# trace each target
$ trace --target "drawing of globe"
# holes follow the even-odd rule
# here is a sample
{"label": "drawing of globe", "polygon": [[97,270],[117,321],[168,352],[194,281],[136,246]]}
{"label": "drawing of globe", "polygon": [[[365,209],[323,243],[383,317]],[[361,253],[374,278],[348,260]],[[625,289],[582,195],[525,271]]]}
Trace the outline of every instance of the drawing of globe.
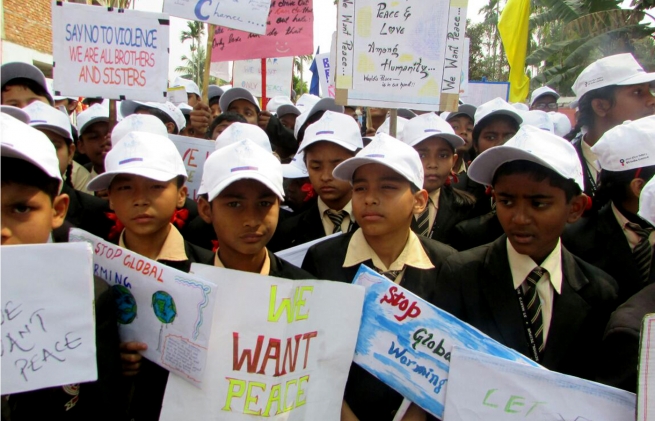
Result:
{"label": "drawing of globe", "polygon": [[137,314],[137,306],[136,301],[129,289],[121,285],[115,285],[110,288],[116,304],[117,320],[120,324],[129,324],[133,322]]}
{"label": "drawing of globe", "polygon": [[172,323],[177,315],[175,302],[170,294],[164,291],[158,291],[153,294],[152,299],[152,304],[154,312],[159,321],[165,324]]}

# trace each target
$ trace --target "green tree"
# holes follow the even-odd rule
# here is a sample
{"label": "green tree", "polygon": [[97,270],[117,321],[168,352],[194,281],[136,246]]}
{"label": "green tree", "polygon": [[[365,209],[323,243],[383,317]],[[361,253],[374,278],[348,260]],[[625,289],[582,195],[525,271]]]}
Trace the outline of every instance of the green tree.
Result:
{"label": "green tree", "polygon": [[[190,50],[192,54],[190,58],[184,55],[180,59],[188,64],[176,68],[175,72],[184,72],[186,77],[194,81],[200,88],[202,91],[202,77],[204,70],[204,64],[206,58],[204,52],[200,58],[200,51],[204,51],[206,50],[201,41],[205,31],[205,26],[203,23],[195,21],[187,21],[187,29],[182,31],[180,34],[180,42],[184,44],[187,40],[191,42]],[[197,65],[200,60],[203,64],[198,67]],[[179,69],[186,69],[184,70],[177,70]]]}
{"label": "green tree", "polygon": [[296,98],[298,98],[303,94],[308,92],[309,91],[308,87],[307,82],[302,80],[302,78],[294,74],[292,77],[293,81],[293,88],[296,93]]}
{"label": "green tree", "polygon": [[[181,77],[195,81],[202,92],[204,87],[202,75],[204,71],[205,61],[207,56],[205,52],[205,48],[203,45],[199,45],[194,51],[191,51],[190,56],[184,55],[181,56],[181,60],[183,64],[175,68],[175,72],[180,74]],[[213,76],[209,76],[209,84],[214,84],[223,85],[229,83]]]}

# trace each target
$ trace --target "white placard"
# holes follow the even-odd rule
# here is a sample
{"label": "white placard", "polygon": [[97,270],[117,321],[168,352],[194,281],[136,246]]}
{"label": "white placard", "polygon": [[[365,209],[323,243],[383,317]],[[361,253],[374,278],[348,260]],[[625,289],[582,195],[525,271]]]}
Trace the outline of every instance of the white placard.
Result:
{"label": "white placard", "polygon": [[642,323],[640,349],[639,372],[637,421],[652,421],[655,416],[655,314],[647,314]]}
{"label": "white placard", "polygon": [[295,246],[288,249],[282,250],[274,253],[279,257],[298,267],[301,267],[304,259],[309,248],[314,245],[329,239],[333,238],[342,234],[341,232],[322,237],[318,239]]}
{"label": "white placard", "polygon": [[[272,98],[276,96],[283,96],[290,97],[291,92],[293,57],[284,57],[282,58],[272,58],[266,59],[266,94],[267,98]],[[249,91],[256,97],[262,97],[262,71],[261,60],[241,60],[234,62],[233,73],[233,86],[243,88]]]}
{"label": "white placard", "polygon": [[201,0],[164,0],[164,12],[174,16],[190,20],[198,21],[259,34],[265,34],[270,5],[270,0],[235,0],[223,1]]}
{"label": "white placard", "polygon": [[460,83],[466,19],[466,1],[446,0],[427,1],[423,0],[388,1],[370,0],[339,1],[337,41],[339,51],[336,66],[336,88],[348,90],[348,105],[354,105],[431,110],[443,109],[456,110]]}
{"label": "white placard", "polygon": [[320,54],[316,55],[315,58],[317,65],[318,72],[321,91],[321,97],[325,97],[334,98],[336,93],[334,84],[329,81],[333,80],[330,58],[332,53],[328,53]]}
{"label": "white placard", "polygon": [[93,301],[92,248],[86,244],[43,244],[36,245],[2,246],[1,258],[2,318],[1,332],[2,338],[2,394],[4,395],[57,386],[93,381],[97,379],[95,332]]}
{"label": "white placard", "polygon": [[216,283],[219,289],[220,300],[216,307],[210,346],[212,357],[208,359],[208,368],[201,391],[173,377],[169,378],[160,419],[164,421],[187,419],[232,421],[249,419],[339,421],[345,384],[351,364],[362,310],[363,288],[344,283],[325,281],[293,281],[208,266],[192,264],[192,272]]}
{"label": "white placard", "polygon": [[183,103],[188,104],[188,97],[186,89],[184,86],[177,86],[175,87],[171,87],[167,89],[168,95],[168,101],[172,103],[177,106]]}
{"label": "white placard", "polygon": [[464,50],[462,60],[462,72],[460,84],[460,99],[464,100],[468,93],[469,71],[470,39],[465,37]]}
{"label": "white placard", "polygon": [[450,373],[446,397],[445,420],[452,421],[470,421],[479,420],[512,421],[517,419],[567,421],[603,420],[622,421],[633,421],[636,403],[635,394],[578,378],[538,368],[527,366],[463,348],[454,347],[451,356]]}
{"label": "white placard", "polygon": [[162,102],[166,100],[168,74],[169,18],[164,14],[85,5],[53,0],[52,4],[54,76],[53,86],[55,95],[94,97]]}
{"label": "white placard", "polygon": [[187,172],[188,178],[186,184],[188,191],[187,196],[195,201],[198,197],[198,190],[200,186],[204,164],[207,158],[215,149],[215,142],[211,140],[169,134],[169,139],[171,139],[177,148],[183,160]]}
{"label": "white placard", "polygon": [[105,241],[85,231],[76,228],[70,230],[69,241],[92,244],[93,250],[93,274],[102,279],[109,285],[117,305],[120,338],[122,342],[136,341],[147,343],[148,349],[141,354],[162,367],[176,374],[193,386],[200,387],[204,376],[216,293],[216,286],[195,276],[180,271]]}
{"label": "white placard", "polygon": [[479,106],[495,98],[499,97],[506,101],[508,100],[510,83],[508,82],[493,82],[469,81],[467,87],[467,95],[461,99],[466,103],[477,106]]}

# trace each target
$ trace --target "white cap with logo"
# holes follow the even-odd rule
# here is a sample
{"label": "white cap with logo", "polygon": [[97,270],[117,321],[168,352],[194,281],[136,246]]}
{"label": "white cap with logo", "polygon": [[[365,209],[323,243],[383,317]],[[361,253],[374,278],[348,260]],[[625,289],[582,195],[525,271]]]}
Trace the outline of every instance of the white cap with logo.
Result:
{"label": "white cap with logo", "polygon": [[128,174],[140,176],[162,182],[171,180],[179,176],[187,178],[187,173],[181,156],[174,143],[167,137],[150,133],[134,131],[124,136],[105,156],[105,172],[97,176],[88,183],[87,190],[96,191],[107,189],[116,175],[123,174]]}
{"label": "white cap with logo", "polygon": [[[90,107],[77,115],[77,127],[80,137],[88,127],[93,124],[99,122],[109,122],[109,108],[103,104],[95,104]],[[127,101],[123,101],[124,104]]]}
{"label": "white cap with logo", "polygon": [[304,138],[297,152],[301,152],[309,146],[317,142],[324,141],[334,143],[348,150],[353,152],[363,147],[363,143],[360,130],[356,121],[351,117],[345,114],[326,110],[320,119],[306,128]]}
{"label": "white cap with logo", "polygon": [[212,153],[207,159],[203,167],[202,182],[210,202],[214,199],[226,188],[234,182],[245,179],[252,179],[260,182],[270,189],[283,201],[284,196],[282,166],[278,159],[268,151],[262,148],[249,139],[244,139],[226,146]]}
{"label": "white cap with logo", "polygon": [[597,155],[601,168],[608,171],[625,171],[655,165],[655,115],[632,121],[628,121],[607,131],[603,135],[591,149]]}
{"label": "white cap with logo", "polygon": [[192,93],[201,96],[201,93],[198,85],[194,82],[193,81],[177,76],[173,83],[173,87],[179,86],[183,86],[188,94]]}
{"label": "white cap with logo", "polygon": [[532,126],[522,126],[515,135],[503,145],[490,148],[479,155],[471,164],[468,170],[468,174],[471,179],[484,185],[492,185],[494,175],[500,166],[509,162],[521,160],[533,162],[552,170],[566,179],[571,179],[583,190],[584,186],[582,166],[575,149],[569,142],[558,136]]}
{"label": "white cap with logo", "polygon": [[531,106],[539,97],[547,95],[553,96],[557,99],[561,96],[553,89],[547,86],[543,86],[534,90],[531,96],[530,101]]}
{"label": "white cap with logo", "polygon": [[629,53],[623,53],[602,58],[597,60],[585,68],[580,74],[574,83],[572,89],[579,101],[587,92],[612,85],[617,85],[621,86],[645,83],[655,81],[655,73],[647,73],[634,57]]}
{"label": "white cap with logo", "polygon": [[348,181],[352,183],[352,179],[355,172],[361,166],[369,164],[380,164],[386,166],[401,175],[417,188],[422,189],[424,178],[424,172],[422,163],[418,152],[410,146],[388,135],[382,133],[376,134],[371,143],[358,152],[356,156],[341,163],[334,169],[333,174],[336,178]]}
{"label": "white cap with logo", "polygon": [[506,115],[516,120],[518,124],[522,124],[522,118],[517,109],[502,99],[497,97],[477,107],[474,119],[474,124],[477,125],[485,118],[497,115]]}
{"label": "white cap with logo", "polygon": [[178,130],[178,132],[185,128],[186,124],[186,120],[181,110],[171,102],[145,102],[126,100],[121,102],[121,113],[124,118],[135,113],[138,108],[141,107],[157,109],[165,113],[173,120]]}
{"label": "white cap with logo", "polygon": [[219,101],[219,105],[223,113],[228,112],[231,103],[237,100],[245,100],[253,104],[258,112],[260,111],[259,103],[253,94],[247,90],[243,88],[237,87],[233,87],[233,88],[226,90],[220,98]]}
{"label": "white cap with logo", "polygon": [[286,96],[275,96],[269,100],[266,106],[266,110],[271,113],[276,113],[279,107],[283,105],[289,105],[293,106],[294,105],[290,98]]}
{"label": "white cap with logo", "polygon": [[640,194],[639,203],[639,208],[638,215],[643,219],[647,221],[652,225],[655,225],[655,177],[654,177],[645,185]]}
{"label": "white cap with logo", "polygon": [[523,127],[529,125],[554,134],[554,123],[551,118],[549,114],[544,111],[538,110],[532,110],[524,113],[522,117],[523,117],[523,122],[520,127]]}
{"label": "white cap with logo", "polygon": [[167,128],[161,120],[153,115],[143,114],[131,114],[116,124],[111,133],[111,138],[112,146],[114,146],[126,135],[131,132],[136,131],[155,134],[162,136],[168,136]]}
{"label": "white cap with logo", "polygon": [[65,138],[71,143],[73,139],[71,129],[71,123],[68,116],[59,110],[40,101],[35,101],[27,106],[23,109],[30,117],[30,126],[39,129],[49,130]]}
{"label": "white cap with logo", "polygon": [[28,162],[40,169],[47,175],[52,178],[59,180],[59,189],[61,189],[62,183],[62,178],[60,173],[59,162],[55,148],[47,136],[41,132],[14,118],[4,113],[0,113],[0,133],[3,133],[0,137],[0,153],[2,157],[17,158]]}
{"label": "white cap with logo", "polygon": [[269,138],[265,131],[259,127],[252,124],[236,122],[229,126],[220,134],[218,136],[215,142],[215,151],[229,145],[245,139],[249,139],[270,153],[273,152]]}
{"label": "white cap with logo", "polygon": [[441,118],[433,113],[426,113],[410,120],[406,123],[402,133],[401,140],[410,146],[415,146],[421,142],[431,137],[438,137],[443,139],[450,144],[453,149],[463,146],[465,142],[460,136],[456,135],[451,125]]}

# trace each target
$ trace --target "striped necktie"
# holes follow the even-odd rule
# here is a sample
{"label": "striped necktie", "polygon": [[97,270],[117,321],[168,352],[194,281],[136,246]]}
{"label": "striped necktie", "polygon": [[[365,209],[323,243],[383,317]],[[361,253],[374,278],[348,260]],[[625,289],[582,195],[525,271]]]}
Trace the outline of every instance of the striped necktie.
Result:
{"label": "striped necktie", "polygon": [[653,247],[650,243],[649,239],[650,235],[653,231],[653,228],[643,228],[637,224],[631,223],[627,223],[628,228],[640,237],[640,241],[634,248],[632,252],[634,260],[643,283],[647,283],[648,281],[651,269],[651,264],[653,252]]}
{"label": "striped necktie", "polygon": [[398,276],[402,271],[403,270],[395,270],[383,271],[379,269],[378,268],[378,272],[389,279],[394,283]]}
{"label": "striped necktie", "polygon": [[344,219],[347,214],[347,212],[343,210],[339,211],[335,211],[330,209],[326,211],[329,218],[334,225],[333,233],[337,233],[342,232],[342,223]]}
{"label": "striped necktie", "polygon": [[427,205],[422,213],[418,215],[417,224],[417,232],[419,235],[427,237],[429,235],[430,227],[429,208],[433,200],[429,199]]}
{"label": "striped necktie", "polygon": [[535,267],[526,278],[524,282],[526,286],[525,291],[526,307],[528,318],[526,322],[526,330],[528,326],[528,322],[534,337],[536,347],[540,356],[542,355],[544,348],[543,326],[542,307],[538,294],[537,288],[537,284],[547,271],[540,267]]}

